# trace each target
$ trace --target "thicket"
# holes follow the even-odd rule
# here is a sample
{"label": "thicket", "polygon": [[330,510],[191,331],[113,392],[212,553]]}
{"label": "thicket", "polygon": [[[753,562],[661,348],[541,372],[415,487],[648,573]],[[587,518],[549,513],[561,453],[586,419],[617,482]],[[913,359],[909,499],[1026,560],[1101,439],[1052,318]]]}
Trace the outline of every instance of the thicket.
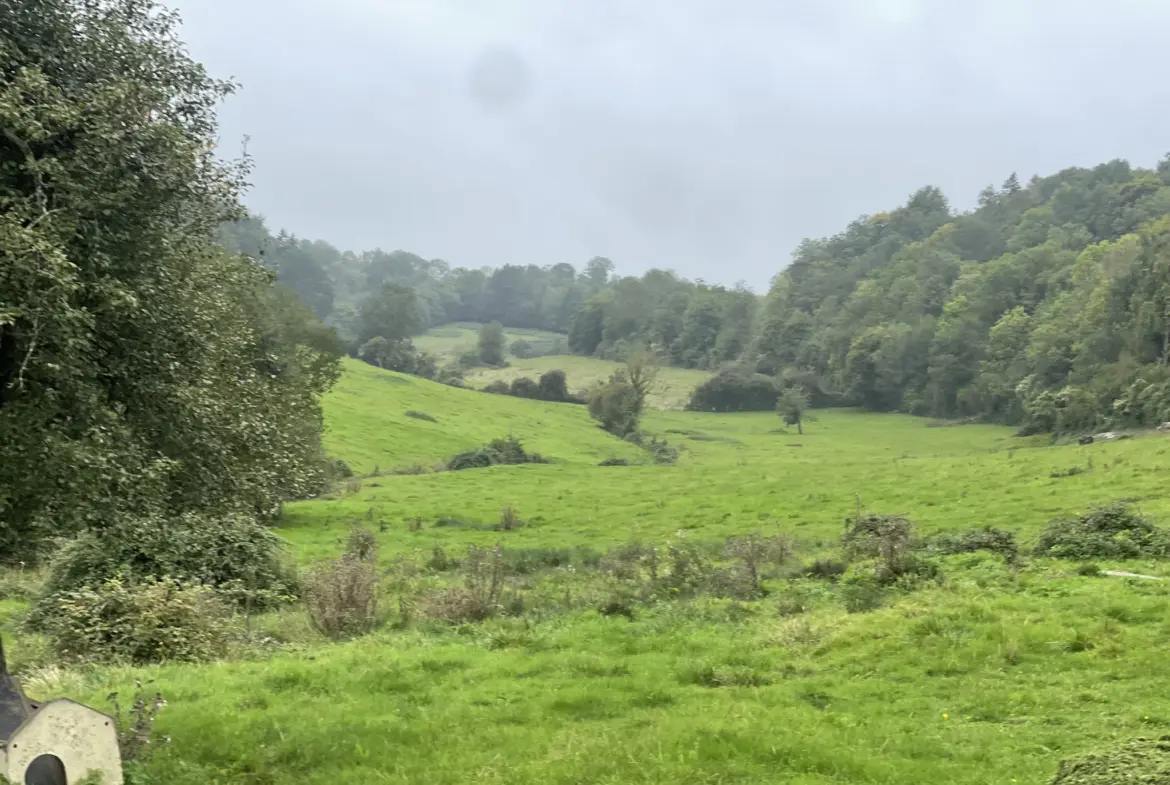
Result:
{"label": "thicket", "polygon": [[1170,532],[1157,526],[1127,503],[1117,502],[1095,508],[1078,517],[1057,519],[1048,524],[1038,541],[1035,550],[1036,554],[1058,558],[1077,559],[1107,558],[1126,559],[1149,558],[1157,559],[1170,558]]}
{"label": "thicket", "polygon": [[381,590],[381,576],[377,567],[378,544],[375,534],[359,526],[351,530],[345,553],[337,559],[316,564],[304,576],[302,597],[307,614],[313,627],[325,636],[335,639],[356,636],[369,632],[377,625]]}
{"label": "thicket", "polygon": [[694,411],[728,412],[739,411],[772,411],[776,406],[780,393],[772,378],[741,365],[727,367],[695,388],[687,405],[687,409]]}
{"label": "thicket", "polygon": [[446,468],[451,471],[487,467],[497,465],[514,465],[530,463],[547,463],[548,461],[539,454],[527,452],[520,441],[513,436],[501,439],[496,439],[477,449],[457,454],[446,462]]}
{"label": "thicket", "polygon": [[515,397],[553,402],[582,404],[587,403],[584,399],[569,392],[565,373],[557,368],[542,374],[537,382],[528,377],[517,377],[510,384],[501,380],[494,381],[485,386],[482,391],[493,394],[508,395]]}

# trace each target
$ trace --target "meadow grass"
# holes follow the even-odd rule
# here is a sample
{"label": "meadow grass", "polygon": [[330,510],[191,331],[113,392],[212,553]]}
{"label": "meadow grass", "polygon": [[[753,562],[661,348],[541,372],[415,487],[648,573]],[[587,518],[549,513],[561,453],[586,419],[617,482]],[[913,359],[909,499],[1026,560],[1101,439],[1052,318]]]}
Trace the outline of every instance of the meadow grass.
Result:
{"label": "meadow grass", "polygon": [[[342,379],[325,397],[325,449],[330,455],[344,459],[357,473],[370,473],[376,467],[384,471],[414,464],[431,464],[465,450],[475,449],[488,441],[512,435],[522,440],[528,449],[553,459],[595,463],[607,457],[632,457],[639,451],[596,427],[583,406],[530,401],[445,386],[408,375],[385,371],[355,360],[346,360]],[[420,412],[432,417],[434,422],[419,417]]]}
{"label": "meadow grass", "polygon": [[[528,377],[536,380],[550,370],[564,370],[570,392],[582,394],[598,383],[606,381],[622,364],[592,357],[558,354],[526,359],[518,358],[508,353],[508,367],[498,368],[472,368],[465,376],[467,385],[479,389],[494,381],[510,382],[519,377]],[[663,367],[654,388],[648,397],[648,407],[656,409],[682,409],[687,403],[694,388],[713,375],[708,371]],[[414,339],[416,346],[449,362],[476,348],[479,324],[457,323],[433,328],[425,334]],[[506,328],[505,335],[508,346],[516,339],[525,339],[543,352],[564,345],[565,336],[545,331]]]}
{"label": "meadow grass", "polygon": [[[448,324],[432,328],[426,333],[413,339],[415,346],[421,350],[437,356],[441,361],[448,362],[456,360],[464,353],[475,350],[478,344],[478,332],[482,325],[478,323],[461,322]],[[558,346],[564,345],[567,339],[565,335],[544,330],[506,327],[504,331],[506,348],[518,340],[524,340],[541,352],[547,352]]]}
{"label": "meadow grass", "polygon": [[[468,385],[481,388],[494,381],[511,381],[522,376],[537,379],[545,372],[557,369],[564,371],[570,391],[582,394],[598,383],[606,381],[617,370],[623,367],[620,363],[595,358],[572,355],[553,355],[524,360],[511,358],[507,367],[498,369],[474,368],[464,376]],[[652,409],[681,409],[688,403],[693,389],[712,375],[709,371],[664,367],[660,370],[656,383],[647,398],[647,406]]]}
{"label": "meadow grass", "polygon": [[[741,601],[702,597],[637,606],[627,617],[603,615],[579,596],[579,563],[511,579],[530,601],[518,616],[454,626],[403,618],[389,601],[381,631],[348,644],[323,642],[294,607],[254,621],[279,644],[227,663],[47,670],[36,636],[18,641],[12,657],[38,699],[64,693],[102,707],[111,690],[128,696],[139,678],[170,701],[157,726],[173,739],[141,772],[144,782],[186,785],[365,782],[414,783],[1045,783],[1061,759],[1138,735],[1170,734],[1170,673],[1162,663],[1170,635],[1170,582],[1088,577],[1073,563],[1031,557],[1015,567],[986,552],[938,558],[942,579],[888,593],[872,613],[847,613],[842,585],[795,576],[800,562],[836,553],[845,520],[860,509],[910,516],[926,534],[992,525],[1015,532],[1027,546],[1050,518],[1129,498],[1154,517],[1170,518],[1170,439],[1156,435],[1091,445],[1050,446],[1045,437],[1015,438],[1007,428],[981,425],[946,427],[917,418],[839,410],[815,412],[800,436],[773,414],[649,413],[644,429],[685,449],[677,465],[596,466],[600,456],[639,457],[641,451],[596,429],[581,406],[545,404],[454,389],[348,362],[342,382],[326,401],[330,452],[363,470],[416,461],[430,462],[512,431],[560,463],[367,479],[357,491],[288,505],[277,530],[302,563],[338,554],[355,521],[376,533],[388,585],[397,582],[396,556],[421,561],[437,547],[457,556],[470,545],[500,544],[514,554],[572,548],[600,552],[631,540],[716,542],[751,530],[792,535],[797,553],[790,567],[768,575],[764,599]],[[1170,578],[1167,562],[1098,560],[1098,565]],[[507,532],[487,530],[511,506],[526,524]],[[20,612],[20,600],[0,598],[0,623]],[[406,410],[426,411],[435,423],[404,416]],[[805,612],[792,612],[792,596],[801,596]]]}

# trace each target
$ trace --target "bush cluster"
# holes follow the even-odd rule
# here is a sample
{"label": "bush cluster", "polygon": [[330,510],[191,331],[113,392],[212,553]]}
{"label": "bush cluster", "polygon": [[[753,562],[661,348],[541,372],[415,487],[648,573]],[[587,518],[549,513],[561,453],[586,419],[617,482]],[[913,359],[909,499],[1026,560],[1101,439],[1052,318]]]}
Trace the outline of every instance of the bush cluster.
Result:
{"label": "bush cluster", "polygon": [[948,532],[935,535],[929,542],[930,548],[939,554],[956,554],[986,551],[998,554],[1009,564],[1016,564],[1019,558],[1019,546],[1013,533],[992,527],[984,527],[954,533]]}
{"label": "bush cluster", "polygon": [[457,454],[447,461],[447,469],[453,471],[476,468],[484,468],[496,465],[514,465],[530,463],[547,463],[548,461],[538,454],[526,452],[521,442],[512,436],[502,439],[496,439],[477,449]]}
{"label": "bush cluster", "polygon": [[130,584],[162,576],[179,582],[233,590],[239,595],[248,597],[252,608],[275,606],[283,595],[296,594],[296,575],[284,561],[281,541],[267,528],[245,514],[205,517],[191,513],[175,517],[159,516],[120,521],[106,529],[89,531],[65,545],[51,565],[45,587],[34,616],[40,619],[55,606],[54,597],[62,593],[99,587],[116,577]]}
{"label": "bush cluster", "polygon": [[1037,555],[1071,559],[1114,558],[1119,559],[1153,558],[1158,559],[1170,557],[1170,533],[1158,527],[1123,501],[1095,508],[1076,518],[1065,518],[1051,521],[1042,534],[1034,550]]}
{"label": "bush cluster", "polygon": [[563,403],[585,404],[585,399],[570,393],[567,386],[567,378],[563,371],[555,369],[542,374],[538,382],[528,377],[517,377],[510,384],[501,380],[494,381],[485,386],[482,391],[493,394],[504,395],[534,400]]}
{"label": "bush cluster", "polygon": [[740,366],[734,366],[725,369],[695,388],[686,409],[694,411],[730,412],[735,411],[770,411],[775,409],[780,392],[772,378]]}
{"label": "bush cluster", "polygon": [[164,661],[197,661],[223,657],[241,633],[230,608],[220,595],[210,587],[167,579],[149,578],[133,583],[118,576],[95,585],[57,593],[49,600],[43,628],[58,655],[66,659],[140,664]]}

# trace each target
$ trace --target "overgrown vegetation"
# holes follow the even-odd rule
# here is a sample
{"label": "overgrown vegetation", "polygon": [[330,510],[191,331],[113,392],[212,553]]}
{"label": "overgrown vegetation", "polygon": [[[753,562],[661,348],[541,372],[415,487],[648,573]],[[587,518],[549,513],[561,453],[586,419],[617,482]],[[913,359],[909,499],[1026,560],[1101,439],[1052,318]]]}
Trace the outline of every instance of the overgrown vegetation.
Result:
{"label": "overgrown vegetation", "polygon": [[1128,559],[1145,558],[1162,559],[1170,557],[1170,532],[1158,527],[1128,504],[1120,502],[1095,508],[1076,518],[1064,518],[1051,521],[1038,540],[1035,550],[1037,554],[1060,558],[1075,559],[1109,558]]}
{"label": "overgrown vegetation", "polygon": [[496,465],[514,465],[530,463],[544,463],[548,461],[539,454],[526,452],[521,442],[513,437],[493,440],[480,448],[455,455],[446,462],[446,468],[451,471],[456,471],[475,468],[484,468]]}
{"label": "overgrown vegetation", "polygon": [[232,610],[212,588],[168,579],[145,579],[131,584],[116,576],[96,586],[53,594],[43,625],[57,655],[67,661],[101,661],[139,664],[163,661],[199,661],[224,657],[242,632],[234,620]]}
{"label": "overgrown vegetation", "polygon": [[1153,785],[1170,780],[1170,735],[1157,738],[1140,738],[1132,740],[1112,751],[1086,755],[1062,761],[1050,785]]}
{"label": "overgrown vegetation", "polygon": [[490,383],[483,388],[483,392],[557,403],[571,403],[582,404],[586,403],[585,399],[572,394],[568,390],[566,374],[562,370],[553,369],[542,374],[538,382],[522,376],[514,379],[510,384],[499,380]]}
{"label": "overgrown vegetation", "polygon": [[327,637],[336,639],[364,634],[371,631],[378,622],[378,615],[381,579],[376,563],[378,549],[377,540],[371,532],[359,526],[351,530],[346,552],[338,559],[317,564],[308,571],[303,582],[303,598],[306,611],[314,628]]}

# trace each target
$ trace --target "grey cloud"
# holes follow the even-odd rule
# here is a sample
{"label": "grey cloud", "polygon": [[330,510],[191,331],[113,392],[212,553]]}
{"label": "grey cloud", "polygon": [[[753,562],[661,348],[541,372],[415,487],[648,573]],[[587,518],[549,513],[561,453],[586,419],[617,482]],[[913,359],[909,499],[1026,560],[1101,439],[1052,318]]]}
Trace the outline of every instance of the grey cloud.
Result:
{"label": "grey cloud", "polygon": [[278,226],[348,248],[399,247],[461,265],[582,262],[597,254],[612,257],[624,273],[660,266],[712,281],[766,284],[803,237],[832,233],[859,214],[893,207],[921,184],[939,184],[958,207],[971,205],[978,190],[1017,169],[1023,177],[1122,156],[1148,166],[1169,150],[1164,111],[1170,90],[1162,76],[1161,31],[1170,28],[1170,6],[1158,0],[790,0],[492,0],[178,0],[191,50],[216,75],[237,77],[244,86],[221,113],[225,152],[233,153],[246,133],[257,165],[249,203]]}

